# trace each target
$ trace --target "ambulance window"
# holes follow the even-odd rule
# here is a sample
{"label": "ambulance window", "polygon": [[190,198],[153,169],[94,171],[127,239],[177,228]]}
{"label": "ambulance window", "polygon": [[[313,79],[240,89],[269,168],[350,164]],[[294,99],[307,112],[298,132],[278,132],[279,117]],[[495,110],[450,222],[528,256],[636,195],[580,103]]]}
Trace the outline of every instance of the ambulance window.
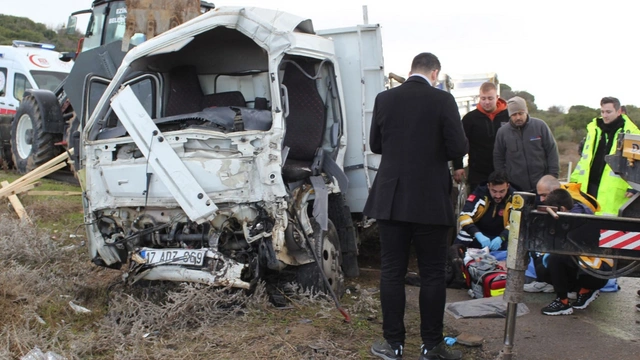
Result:
{"label": "ambulance window", "polygon": [[32,75],[39,89],[45,89],[54,92],[60,83],[65,79],[67,75],[66,73],[45,71],[31,71],[31,75]]}
{"label": "ambulance window", "polygon": [[5,96],[6,87],[7,69],[5,68],[0,68],[0,96]]}
{"label": "ambulance window", "polygon": [[26,77],[22,74],[16,73],[14,77],[14,88],[13,90],[14,94],[14,98],[20,101],[22,100],[25,90],[34,88],[33,87],[33,85],[31,85]]}

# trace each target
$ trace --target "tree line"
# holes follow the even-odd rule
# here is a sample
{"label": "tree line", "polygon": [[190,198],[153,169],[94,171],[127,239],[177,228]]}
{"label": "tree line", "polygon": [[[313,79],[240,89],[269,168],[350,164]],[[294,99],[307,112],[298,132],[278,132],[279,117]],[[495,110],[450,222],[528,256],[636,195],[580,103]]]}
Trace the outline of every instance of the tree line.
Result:
{"label": "tree line", "polygon": [[66,28],[62,25],[54,30],[41,23],[37,23],[27,18],[0,14],[0,45],[11,45],[13,40],[18,40],[52,44],[56,46],[56,51],[63,52],[75,52],[77,48],[78,40],[82,37],[81,33],[76,31],[73,35],[66,34]]}
{"label": "tree line", "polygon": [[[514,91],[508,84],[500,84],[500,97],[506,100],[514,96],[519,96],[526,100],[530,115],[541,119],[545,121],[553,132],[556,141],[565,141],[578,142],[582,140],[586,133],[586,125],[596,117],[600,117],[600,109],[581,105],[577,105],[571,106],[566,113],[564,108],[557,106],[553,106],[546,110],[542,110],[537,107],[535,103],[535,96],[525,91]],[[627,114],[636,124],[640,117],[640,108],[633,105],[626,105]]]}
{"label": "tree line", "polygon": [[[554,106],[546,110],[539,109],[535,103],[535,96],[526,91],[514,91],[508,84],[500,84],[500,96],[504,99],[508,99],[514,96],[520,96],[526,100],[531,116],[543,119],[549,126],[554,134],[557,141],[567,141],[578,142],[585,136],[585,127],[594,117],[599,116],[600,110],[581,105],[571,106],[566,113],[562,107]],[[0,45],[11,45],[13,40],[19,40],[53,44],[58,52],[76,52],[78,41],[83,35],[78,31],[70,35],[66,33],[66,28],[62,24],[56,29],[51,29],[41,23],[37,23],[27,18],[0,14]],[[626,105],[630,119],[640,119],[640,108],[632,105]]]}

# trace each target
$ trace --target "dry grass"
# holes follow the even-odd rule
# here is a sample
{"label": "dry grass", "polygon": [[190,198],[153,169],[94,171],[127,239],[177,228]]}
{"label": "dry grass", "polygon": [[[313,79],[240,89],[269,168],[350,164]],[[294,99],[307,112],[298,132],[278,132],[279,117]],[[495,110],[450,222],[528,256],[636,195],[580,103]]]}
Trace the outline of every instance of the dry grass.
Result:
{"label": "dry grass", "polygon": [[[120,279],[121,272],[98,268],[89,263],[85,247],[78,242],[75,246],[64,245],[62,240],[34,227],[24,226],[6,216],[0,218],[0,306],[0,359],[20,358],[36,347],[73,359],[243,359],[247,358],[268,359],[360,359],[379,330],[370,326],[378,321],[379,304],[372,294],[353,283],[343,301],[354,319],[351,324],[344,323],[332,302],[323,295],[302,294],[294,285],[288,286],[287,297],[291,305],[286,309],[277,309],[269,302],[264,285],[259,285],[250,297],[243,291],[215,288],[194,284],[141,283],[128,288]],[[69,305],[69,300],[91,310],[90,314],[76,314]]]}
{"label": "dry grass", "polygon": [[[62,199],[24,199],[25,207],[34,217],[39,227],[22,226],[12,209],[0,207],[0,335],[0,359],[18,359],[36,347],[45,352],[50,351],[70,359],[355,359],[370,358],[369,345],[381,335],[381,316],[377,292],[378,272],[366,271],[356,280],[347,282],[348,293],[340,300],[351,316],[351,323],[346,323],[327,296],[300,292],[293,284],[283,290],[290,305],[284,309],[275,308],[268,300],[265,284],[259,285],[252,296],[237,290],[215,288],[193,284],[148,282],[126,287],[121,279],[122,271],[99,268],[90,263],[83,237],[69,237],[77,231],[81,236],[78,197]],[[408,328],[417,329],[417,310],[411,307],[407,312]],[[78,314],[68,305],[71,301],[92,311],[87,314]],[[420,344],[410,343],[412,347],[417,348]],[[447,328],[448,333],[456,330]]]}

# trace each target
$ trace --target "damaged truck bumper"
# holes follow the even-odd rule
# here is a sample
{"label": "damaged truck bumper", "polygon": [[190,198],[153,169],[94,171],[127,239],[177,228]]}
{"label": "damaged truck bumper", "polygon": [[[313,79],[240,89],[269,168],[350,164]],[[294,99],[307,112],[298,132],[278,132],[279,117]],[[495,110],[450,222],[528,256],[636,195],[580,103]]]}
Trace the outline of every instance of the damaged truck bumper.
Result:
{"label": "damaged truck bumper", "polygon": [[128,272],[128,280],[132,283],[142,280],[158,280],[201,283],[207,285],[248,289],[251,283],[241,280],[242,273],[249,270],[249,266],[237,262],[212,249],[185,250],[181,249],[145,249],[138,250],[131,258],[137,264]]}

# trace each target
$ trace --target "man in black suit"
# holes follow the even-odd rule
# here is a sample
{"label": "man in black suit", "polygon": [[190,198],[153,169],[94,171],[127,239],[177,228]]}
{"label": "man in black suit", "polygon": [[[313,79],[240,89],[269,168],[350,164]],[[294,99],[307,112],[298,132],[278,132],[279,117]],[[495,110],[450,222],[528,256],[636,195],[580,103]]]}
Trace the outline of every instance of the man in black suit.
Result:
{"label": "man in black suit", "polygon": [[404,281],[407,270],[411,243],[416,251],[420,275],[420,289],[419,302],[421,318],[421,335],[423,342],[420,359],[461,359],[460,351],[447,351],[443,339],[443,319],[446,295],[445,268],[447,249],[447,234],[455,222],[451,198],[452,180],[447,162],[465,155],[468,149],[468,143],[463,130],[456,102],[451,94],[434,88],[441,66],[437,57],[430,53],[421,53],[414,58],[409,78],[400,86],[378,94],[375,101],[369,142],[372,151],[382,155],[380,166],[364,209],[364,214],[377,220],[381,244],[381,271],[380,294],[383,317],[383,341],[375,342],[370,351],[382,359],[401,359],[405,337],[404,317],[405,303]]}

